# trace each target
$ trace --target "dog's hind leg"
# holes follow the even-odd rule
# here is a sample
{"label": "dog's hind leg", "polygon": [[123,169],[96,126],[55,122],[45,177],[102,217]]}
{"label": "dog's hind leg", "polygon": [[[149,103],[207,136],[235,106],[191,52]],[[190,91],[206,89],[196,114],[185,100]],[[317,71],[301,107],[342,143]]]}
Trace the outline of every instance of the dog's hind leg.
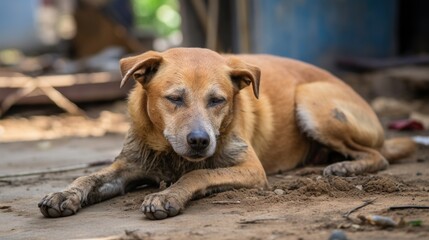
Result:
{"label": "dog's hind leg", "polygon": [[388,161],[381,155],[380,150],[383,144],[384,138],[383,130],[377,117],[368,104],[349,87],[340,82],[335,83],[329,82],[314,82],[298,86],[296,92],[296,112],[298,124],[303,132],[313,139],[348,158],[350,160],[335,163],[328,166],[324,169],[324,175],[333,175],[346,176],[365,173],[366,172],[375,172],[384,169],[388,166]]}

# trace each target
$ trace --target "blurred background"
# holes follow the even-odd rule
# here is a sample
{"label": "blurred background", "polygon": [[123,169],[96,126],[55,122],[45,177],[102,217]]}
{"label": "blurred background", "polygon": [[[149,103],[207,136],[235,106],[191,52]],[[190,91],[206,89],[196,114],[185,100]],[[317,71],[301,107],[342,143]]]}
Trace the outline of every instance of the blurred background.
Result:
{"label": "blurred background", "polygon": [[125,99],[134,82],[130,81],[123,89],[119,88],[120,77],[118,62],[120,58],[152,50],[162,51],[172,47],[204,47],[227,53],[267,53],[294,58],[311,63],[331,71],[349,84],[372,104],[381,117],[385,116],[418,121],[424,127],[429,125],[427,118],[426,99],[429,89],[429,2],[423,0],[254,0],[43,0],[0,1],[0,141],[10,141],[48,139],[66,136],[99,136],[109,132],[125,132],[127,127]]}
{"label": "blurred background", "polygon": [[[368,198],[379,199],[366,213],[392,214],[385,207],[395,205],[428,204],[429,180],[429,0],[8,0],[0,0],[0,239],[62,239],[66,236],[85,239],[110,235],[127,234],[123,239],[135,238],[134,232],[139,229],[146,234],[141,239],[177,238],[181,239],[240,238],[278,239],[282,238],[319,239],[335,228],[341,228],[356,239],[427,239],[429,216],[427,211],[412,209],[400,211],[393,216],[423,224],[383,230],[357,225],[338,214]],[[54,221],[43,219],[36,204],[46,193],[60,191],[77,177],[89,174],[112,162],[121,150],[129,124],[126,103],[127,94],[134,85],[132,80],[120,89],[119,59],[151,50],[162,51],[176,46],[209,48],[224,53],[266,53],[298,59],[329,70],[351,86],[371,104],[382,122],[387,138],[394,136],[407,136],[422,144],[415,155],[379,174],[328,182],[319,175],[323,168],[307,168],[300,173],[271,176],[270,183],[285,190],[285,196],[272,197],[278,193],[257,191],[225,193],[225,200],[240,200],[238,205],[218,206],[202,216],[198,211],[212,207],[212,198],[194,205],[189,215],[185,214],[177,221],[150,223],[142,220],[139,207],[146,193],[138,191],[87,209],[82,215]],[[303,212],[302,205],[311,207]],[[266,203],[271,207],[261,208]]]}

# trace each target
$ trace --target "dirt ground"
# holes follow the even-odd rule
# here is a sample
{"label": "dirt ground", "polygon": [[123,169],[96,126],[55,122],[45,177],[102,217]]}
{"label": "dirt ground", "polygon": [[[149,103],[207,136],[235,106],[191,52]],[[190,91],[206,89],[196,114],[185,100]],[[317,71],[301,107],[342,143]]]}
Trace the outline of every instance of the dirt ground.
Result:
{"label": "dirt ground", "polygon": [[[147,220],[138,209],[146,194],[159,189],[143,188],[118,197],[80,210],[78,214],[70,217],[55,219],[44,218],[37,207],[38,201],[47,193],[61,190],[75,178],[98,170],[100,166],[59,173],[48,173],[22,177],[0,178],[0,239],[75,239],[90,238],[129,239],[328,239],[333,230],[340,229],[351,239],[429,239],[429,209],[417,209],[389,210],[389,207],[401,205],[418,205],[429,206],[429,147],[420,147],[414,156],[392,165],[386,170],[375,174],[353,177],[321,177],[322,166],[309,166],[269,177],[270,189],[265,190],[251,189],[239,189],[220,193],[192,201],[183,214],[173,218],[160,221]],[[0,121],[0,175],[50,169],[113,159],[119,153],[127,126],[122,107],[116,111],[100,111],[90,119],[60,115],[48,117],[25,117],[13,116]],[[402,220],[403,224],[397,227],[384,228],[361,221],[358,216],[378,215],[389,217],[396,221]],[[351,214],[345,219],[344,214],[368,200],[375,201]],[[388,131],[387,136],[406,135],[429,135],[428,132],[400,133]],[[420,219],[420,226],[413,226],[407,223]]]}

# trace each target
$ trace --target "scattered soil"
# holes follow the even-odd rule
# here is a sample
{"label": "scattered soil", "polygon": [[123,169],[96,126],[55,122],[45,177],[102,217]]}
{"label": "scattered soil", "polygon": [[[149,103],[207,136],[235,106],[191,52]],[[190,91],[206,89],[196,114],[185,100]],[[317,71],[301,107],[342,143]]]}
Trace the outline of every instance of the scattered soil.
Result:
{"label": "scattered soil", "polygon": [[[419,209],[388,210],[390,206],[406,205],[420,205],[429,206],[429,147],[420,147],[416,154],[378,173],[352,177],[325,177],[321,175],[324,166],[311,166],[269,176],[270,188],[265,190],[257,189],[238,189],[214,194],[191,202],[183,213],[176,217],[160,221],[148,221],[139,210],[141,204],[146,194],[160,190],[153,188],[142,188],[119,197],[82,209],[78,214],[70,217],[55,219],[43,218],[37,207],[38,201],[47,193],[61,190],[77,177],[97,171],[100,167],[57,173],[44,174],[26,177],[0,178],[0,239],[65,239],[78,238],[139,239],[328,239],[333,230],[339,229],[345,233],[349,239],[429,239],[429,209]],[[15,121],[11,118],[0,121],[0,125],[10,138],[1,138],[0,151],[0,175],[53,168],[112,159],[120,152],[124,135],[123,126],[125,115],[115,115],[120,113],[104,113],[104,117],[111,117],[113,121],[107,124],[103,133],[91,134],[92,129],[101,123],[94,123],[87,119],[75,120],[65,116],[44,117],[45,121],[61,122],[65,130],[61,136],[61,126],[54,130],[55,135],[44,135],[53,128],[47,127],[34,130],[38,125],[32,125],[32,118],[27,118],[27,129],[43,140],[20,139],[27,136],[22,130],[24,120]],[[380,215],[405,222],[403,226],[391,228],[384,228],[370,225],[359,220],[359,216]],[[367,201],[376,199],[374,202],[350,214],[349,218],[342,217],[345,213]],[[416,135],[429,135],[428,132],[402,133],[388,131],[387,136]],[[67,126],[68,120],[81,127],[81,132],[73,132],[73,127]],[[421,226],[411,226],[406,223],[415,220],[421,220]],[[95,114],[94,121],[102,121],[97,119],[102,115]]]}

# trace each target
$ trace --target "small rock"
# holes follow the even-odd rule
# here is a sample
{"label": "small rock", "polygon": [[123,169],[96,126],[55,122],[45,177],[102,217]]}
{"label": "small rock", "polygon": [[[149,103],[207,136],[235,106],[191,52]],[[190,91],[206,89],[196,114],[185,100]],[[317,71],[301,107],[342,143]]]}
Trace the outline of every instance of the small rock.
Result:
{"label": "small rock", "polygon": [[358,230],[362,227],[360,225],[356,224],[352,224],[351,227],[352,228],[356,230]]}
{"label": "small rock", "polygon": [[204,236],[205,235],[203,231],[191,231],[190,234],[193,235],[200,236]]}
{"label": "small rock", "polygon": [[284,194],[284,190],[280,189],[276,189],[275,188],[274,193],[278,195],[283,195]]}
{"label": "small rock", "polygon": [[420,172],[416,172],[416,176],[421,176],[423,174]]}
{"label": "small rock", "polygon": [[343,232],[345,231],[339,230],[334,230],[331,234],[329,238],[329,240],[346,240],[348,239],[345,233]]}
{"label": "small rock", "polygon": [[356,188],[360,190],[363,190],[363,186],[361,185],[356,185]]}
{"label": "small rock", "polygon": [[41,150],[46,150],[51,148],[52,144],[50,141],[41,141],[43,142],[39,142],[37,145],[37,147]]}

